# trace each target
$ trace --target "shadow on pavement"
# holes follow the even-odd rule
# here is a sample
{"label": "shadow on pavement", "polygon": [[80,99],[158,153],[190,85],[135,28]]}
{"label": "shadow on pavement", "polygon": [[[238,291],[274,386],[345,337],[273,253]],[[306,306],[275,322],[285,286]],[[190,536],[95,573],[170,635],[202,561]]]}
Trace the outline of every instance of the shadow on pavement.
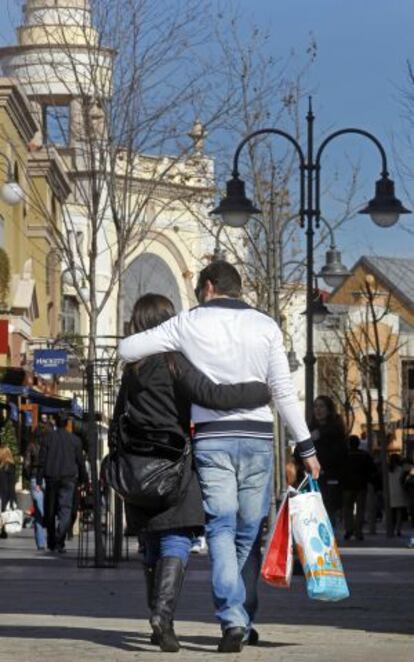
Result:
{"label": "shadow on pavement", "polygon": [[[149,633],[145,634],[105,629],[52,626],[6,626],[0,625],[0,638],[6,638],[48,640],[82,641],[88,643],[117,649],[129,652],[144,652],[159,655],[160,651],[157,646],[150,646]],[[215,653],[219,637],[201,636],[182,636],[178,634],[183,649],[197,652],[201,651]],[[275,643],[262,640],[255,648],[280,648],[300,645],[295,643],[281,642]],[[145,643],[145,648],[141,646]]]}
{"label": "shadow on pavement", "polygon": [[[148,649],[133,643],[135,639],[135,635],[130,632],[111,630],[103,630],[91,628],[68,627],[56,626],[6,626],[0,625],[0,637],[43,640],[49,639],[56,640],[82,641],[118,649],[130,652],[137,652],[141,651],[152,652]],[[138,634],[136,638],[143,642],[149,643],[149,635],[146,636]],[[154,652],[160,651],[154,646]]]}
{"label": "shadow on pavement", "polygon": [[[199,650],[198,646],[217,646],[219,639],[219,635],[215,636],[198,635],[182,636],[179,633],[179,623],[177,623],[176,630],[180,641],[182,645],[182,648],[190,650]],[[275,642],[260,640],[254,648],[272,648],[272,649],[284,647],[298,646],[299,644],[291,642]],[[188,643],[194,644],[194,646],[189,646]]]}
{"label": "shadow on pavement", "polygon": [[[362,631],[371,633],[414,634],[412,607],[414,603],[414,555],[393,557],[386,552],[380,555],[352,554],[343,558],[351,592],[350,599],[337,603],[323,603],[309,600],[306,593],[303,577],[296,577],[290,590],[282,590],[260,583],[260,609],[257,620],[260,633],[260,623],[284,625],[328,627]],[[5,568],[0,581],[0,614],[46,614],[92,618],[148,619],[143,577],[137,560],[122,564],[116,570],[77,569],[75,558],[72,554],[48,561],[34,555],[30,558],[3,558],[0,553],[0,561]],[[191,563],[177,614],[177,621],[192,621],[197,632],[197,623],[215,623],[214,611],[210,595],[209,568],[207,558],[195,558]],[[126,633],[93,629],[69,628],[61,636],[73,638],[88,638],[104,645],[110,639],[108,645],[131,646],[122,639]],[[23,636],[58,637],[60,628],[37,628],[14,627],[15,635],[11,634],[13,628],[2,626],[0,632],[2,636]],[[216,639],[200,636],[183,638],[184,643],[212,646],[216,644]],[[263,647],[274,647],[270,642],[262,642]]]}

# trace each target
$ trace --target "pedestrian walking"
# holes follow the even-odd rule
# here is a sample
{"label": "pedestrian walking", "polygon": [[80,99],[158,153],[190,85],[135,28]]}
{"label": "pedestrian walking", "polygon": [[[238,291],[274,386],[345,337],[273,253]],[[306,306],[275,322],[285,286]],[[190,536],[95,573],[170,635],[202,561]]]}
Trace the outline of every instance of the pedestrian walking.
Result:
{"label": "pedestrian walking", "polygon": [[406,468],[399,454],[394,453],[390,455],[388,462],[388,473],[390,500],[390,503],[392,515],[392,531],[393,535],[401,536],[404,511],[408,506],[408,497],[406,492],[403,487],[403,478]]}
{"label": "pedestrian walking", "polygon": [[347,456],[347,450],[345,426],[341,416],[337,413],[334,401],[329,396],[321,395],[315,399],[313,407],[313,414],[310,426],[312,438],[321,467],[321,474],[319,482],[322,498],[333,527],[336,525],[338,511],[342,509],[344,469]]}
{"label": "pedestrian walking", "polygon": [[[0,508],[1,512],[5,512],[9,503],[11,507],[16,501],[16,495],[15,486],[16,480],[15,461],[11,449],[7,446],[0,446]],[[3,525],[0,530],[0,538],[7,538],[8,535]]]}
{"label": "pedestrian walking", "polygon": [[344,491],[343,496],[344,518],[345,533],[344,537],[347,541],[354,535],[357,540],[364,540],[363,529],[368,485],[371,484],[378,490],[378,476],[374,462],[372,458],[368,452],[360,448],[360,438],[356,435],[351,435],[348,441],[349,449],[344,470],[343,487]]}
{"label": "pedestrian walking", "polygon": [[39,452],[36,491],[40,492],[45,481],[45,521],[47,529],[47,547],[51,551],[65,552],[65,538],[71,523],[75,489],[78,481],[82,484],[87,482],[87,476],[80,438],[65,429],[68,421],[67,414],[60,413],[55,416],[56,428],[48,433],[41,444]]}
{"label": "pedestrian walking", "polygon": [[408,505],[408,509],[409,523],[411,527],[411,531],[408,543],[408,548],[414,549],[414,467],[411,461],[407,460],[404,464],[404,471],[402,477],[402,485],[407,497]]}
{"label": "pedestrian walking", "polygon": [[[154,441],[158,439],[168,446],[176,446],[177,439],[188,440],[190,431],[191,403],[228,410],[240,407],[255,407],[270,401],[270,394],[265,384],[254,383],[234,385],[224,385],[216,384],[206,377],[179,353],[155,355],[128,366],[125,370],[114,412],[114,424],[124,412],[128,411],[128,436],[133,439]],[[174,652],[179,651],[179,644],[173,626],[174,614],[194,538],[203,534],[205,520],[200,489],[191,452],[186,459],[178,502],[166,510],[151,512],[149,502],[147,511],[126,502],[127,527],[129,535],[138,535],[144,546],[145,572],[151,625],[153,629],[152,642],[158,644],[163,651]],[[132,324],[134,332],[143,332],[160,324],[175,315],[174,307],[170,300],[160,295],[148,294],[136,301],[132,316]]]}
{"label": "pedestrian walking", "polygon": [[46,538],[44,528],[44,494],[45,484],[43,480],[39,490],[37,483],[37,474],[39,467],[39,454],[41,445],[46,436],[51,430],[47,424],[41,422],[34,432],[25,453],[23,463],[24,474],[30,485],[30,491],[34,508],[34,532],[35,542],[38,550],[44,550],[46,547]]}
{"label": "pedestrian walking", "polygon": [[[242,408],[227,412],[194,404],[192,408],[192,417],[195,424],[194,455],[201,487],[206,518],[206,537],[212,565],[212,585],[217,617],[222,629],[219,651],[224,653],[239,652],[246,641],[257,642],[258,634],[252,627],[258,604],[257,588],[261,559],[261,537],[263,524],[268,515],[273,484],[273,427],[274,415],[269,405],[248,410]],[[159,352],[179,351],[214,381],[227,383],[256,380],[267,381],[275,404],[284,423],[288,425],[299,447],[307,469],[316,479],[320,473],[314,447],[290,375],[281,331],[273,319],[250,306],[241,299],[241,277],[233,266],[223,261],[215,261],[200,272],[196,290],[199,306],[189,311],[183,312],[151,330],[133,335],[121,341],[119,351],[122,359],[131,362]]]}

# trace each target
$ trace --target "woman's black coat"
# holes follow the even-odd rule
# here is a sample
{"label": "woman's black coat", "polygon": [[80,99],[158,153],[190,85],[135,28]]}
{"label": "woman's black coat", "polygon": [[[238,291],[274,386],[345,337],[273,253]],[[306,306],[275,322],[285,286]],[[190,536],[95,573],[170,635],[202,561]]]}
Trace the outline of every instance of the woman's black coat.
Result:
{"label": "woman's black coat", "polygon": [[[256,382],[232,385],[215,384],[199,371],[182,355],[177,353],[155,355],[125,369],[114,412],[114,419],[124,412],[127,400],[134,408],[134,428],[145,435],[155,431],[160,431],[188,438],[190,433],[190,417],[191,403],[214,409],[253,408],[267,404],[270,398],[267,387],[263,384]],[[125,503],[128,535],[136,535],[142,531],[160,531],[179,528],[190,528],[197,534],[201,533],[204,522],[201,493],[191,453],[186,462],[182,483],[184,487],[177,504],[167,510],[155,515],[147,513],[133,504]]]}
{"label": "woman's black coat", "polygon": [[16,483],[15,472],[15,464],[5,464],[0,470],[0,491],[1,511],[5,511],[8,503],[12,503],[16,502],[15,481]]}

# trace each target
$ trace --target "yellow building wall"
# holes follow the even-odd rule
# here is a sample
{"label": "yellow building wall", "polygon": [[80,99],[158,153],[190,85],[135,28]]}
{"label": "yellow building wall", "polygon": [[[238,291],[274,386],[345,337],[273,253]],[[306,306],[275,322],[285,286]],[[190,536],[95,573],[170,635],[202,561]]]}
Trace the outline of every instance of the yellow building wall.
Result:
{"label": "yellow building wall", "polygon": [[[49,178],[49,167],[60,168],[54,161],[55,155],[41,157],[39,165],[29,151],[28,144],[36,129],[30,110],[27,100],[9,79],[0,79],[0,152],[6,155],[10,162],[13,178],[17,180],[23,191],[24,199],[14,207],[8,205],[0,199],[0,213],[4,221],[3,247],[8,255],[10,264],[10,281],[14,275],[21,275],[25,264],[30,258],[32,265],[31,277],[35,280],[36,295],[38,306],[38,317],[33,320],[31,332],[33,338],[52,338],[58,334],[60,321],[60,269],[57,261],[54,274],[49,268],[49,283],[47,283],[47,258],[55,243],[50,228],[50,221],[53,213],[52,200],[54,193]],[[8,179],[7,161],[0,156],[0,186]],[[56,204],[55,221],[59,226],[59,205]],[[9,290],[8,307],[12,305],[12,292]],[[62,183],[65,175],[63,171],[59,171]],[[14,111],[14,105],[21,103],[21,107]],[[4,365],[6,357],[2,356],[0,360]],[[23,123],[20,131],[19,118]],[[8,103],[7,99],[12,99],[13,103]],[[31,172],[38,173],[31,177]],[[28,133],[28,127],[33,129]],[[3,313],[3,319],[8,315]]]}
{"label": "yellow building wall", "polygon": [[[388,348],[385,355],[389,357],[384,364],[384,392],[385,408],[388,423],[395,423],[400,420],[402,415],[401,408],[402,404],[401,399],[402,389],[400,369],[399,338],[387,323],[383,322],[378,324],[380,343],[382,349]],[[329,297],[329,303],[365,307],[366,300],[362,293],[365,285],[367,276],[372,275],[364,264],[357,266],[354,273]],[[372,282],[372,289],[376,292],[375,301],[376,305],[388,306],[389,311],[409,323],[414,325],[414,311],[407,306],[395,293],[389,290],[388,286],[375,276],[375,284]],[[355,407],[355,420],[353,432],[359,435],[366,422],[366,417],[362,407]],[[360,384],[358,365],[351,363],[349,382],[351,387]],[[374,354],[374,329],[371,323],[368,328],[369,345],[367,353]],[[377,402],[374,396],[372,411],[374,427],[378,421],[378,417],[376,408]],[[359,342],[364,345],[363,332],[355,332]],[[401,436],[400,431],[396,430],[397,441]],[[373,388],[372,392],[375,397],[376,392]]]}
{"label": "yellow building wall", "polygon": [[[372,275],[365,265],[359,265],[351,276],[347,278],[341,286],[330,295],[329,302],[333,304],[360,305],[364,300],[360,293],[363,289],[365,284],[365,280],[368,275]],[[376,290],[380,293],[384,293],[384,297],[376,297],[375,301],[379,305],[386,303],[389,299],[389,309],[400,317],[409,324],[414,325],[414,310],[410,307],[384,284],[381,280],[375,277],[377,283]]]}

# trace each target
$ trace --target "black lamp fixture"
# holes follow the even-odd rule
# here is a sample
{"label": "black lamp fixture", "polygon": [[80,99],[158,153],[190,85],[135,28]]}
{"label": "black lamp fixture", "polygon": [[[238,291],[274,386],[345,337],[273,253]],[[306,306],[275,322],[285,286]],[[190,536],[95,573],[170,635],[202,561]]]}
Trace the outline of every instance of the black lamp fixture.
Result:
{"label": "black lamp fixture", "polygon": [[368,204],[358,213],[363,214],[369,214],[373,222],[380,227],[390,227],[396,224],[401,214],[408,214],[412,212],[405,208],[399,199],[395,197],[395,189],[394,182],[384,173],[380,179],[376,181],[374,198],[370,200]]}
{"label": "black lamp fixture", "polygon": [[329,287],[335,288],[339,286],[350,274],[349,270],[344,266],[341,260],[341,252],[334,247],[331,247],[326,253],[326,263],[322,268],[318,276],[322,278]]}
{"label": "black lamp fixture", "polygon": [[221,216],[223,224],[236,228],[246,225],[250,217],[256,214],[260,214],[261,210],[254,206],[251,200],[246,196],[245,189],[245,183],[238,176],[234,176],[226,183],[226,196],[222,198],[218,206],[208,214]]}
{"label": "black lamp fixture", "polygon": [[[331,314],[327,307],[323,301],[323,296],[317,286],[313,289],[313,294],[311,308],[311,313],[314,324],[318,325],[324,322],[327,316]],[[307,316],[308,311],[306,310],[300,314]]]}

